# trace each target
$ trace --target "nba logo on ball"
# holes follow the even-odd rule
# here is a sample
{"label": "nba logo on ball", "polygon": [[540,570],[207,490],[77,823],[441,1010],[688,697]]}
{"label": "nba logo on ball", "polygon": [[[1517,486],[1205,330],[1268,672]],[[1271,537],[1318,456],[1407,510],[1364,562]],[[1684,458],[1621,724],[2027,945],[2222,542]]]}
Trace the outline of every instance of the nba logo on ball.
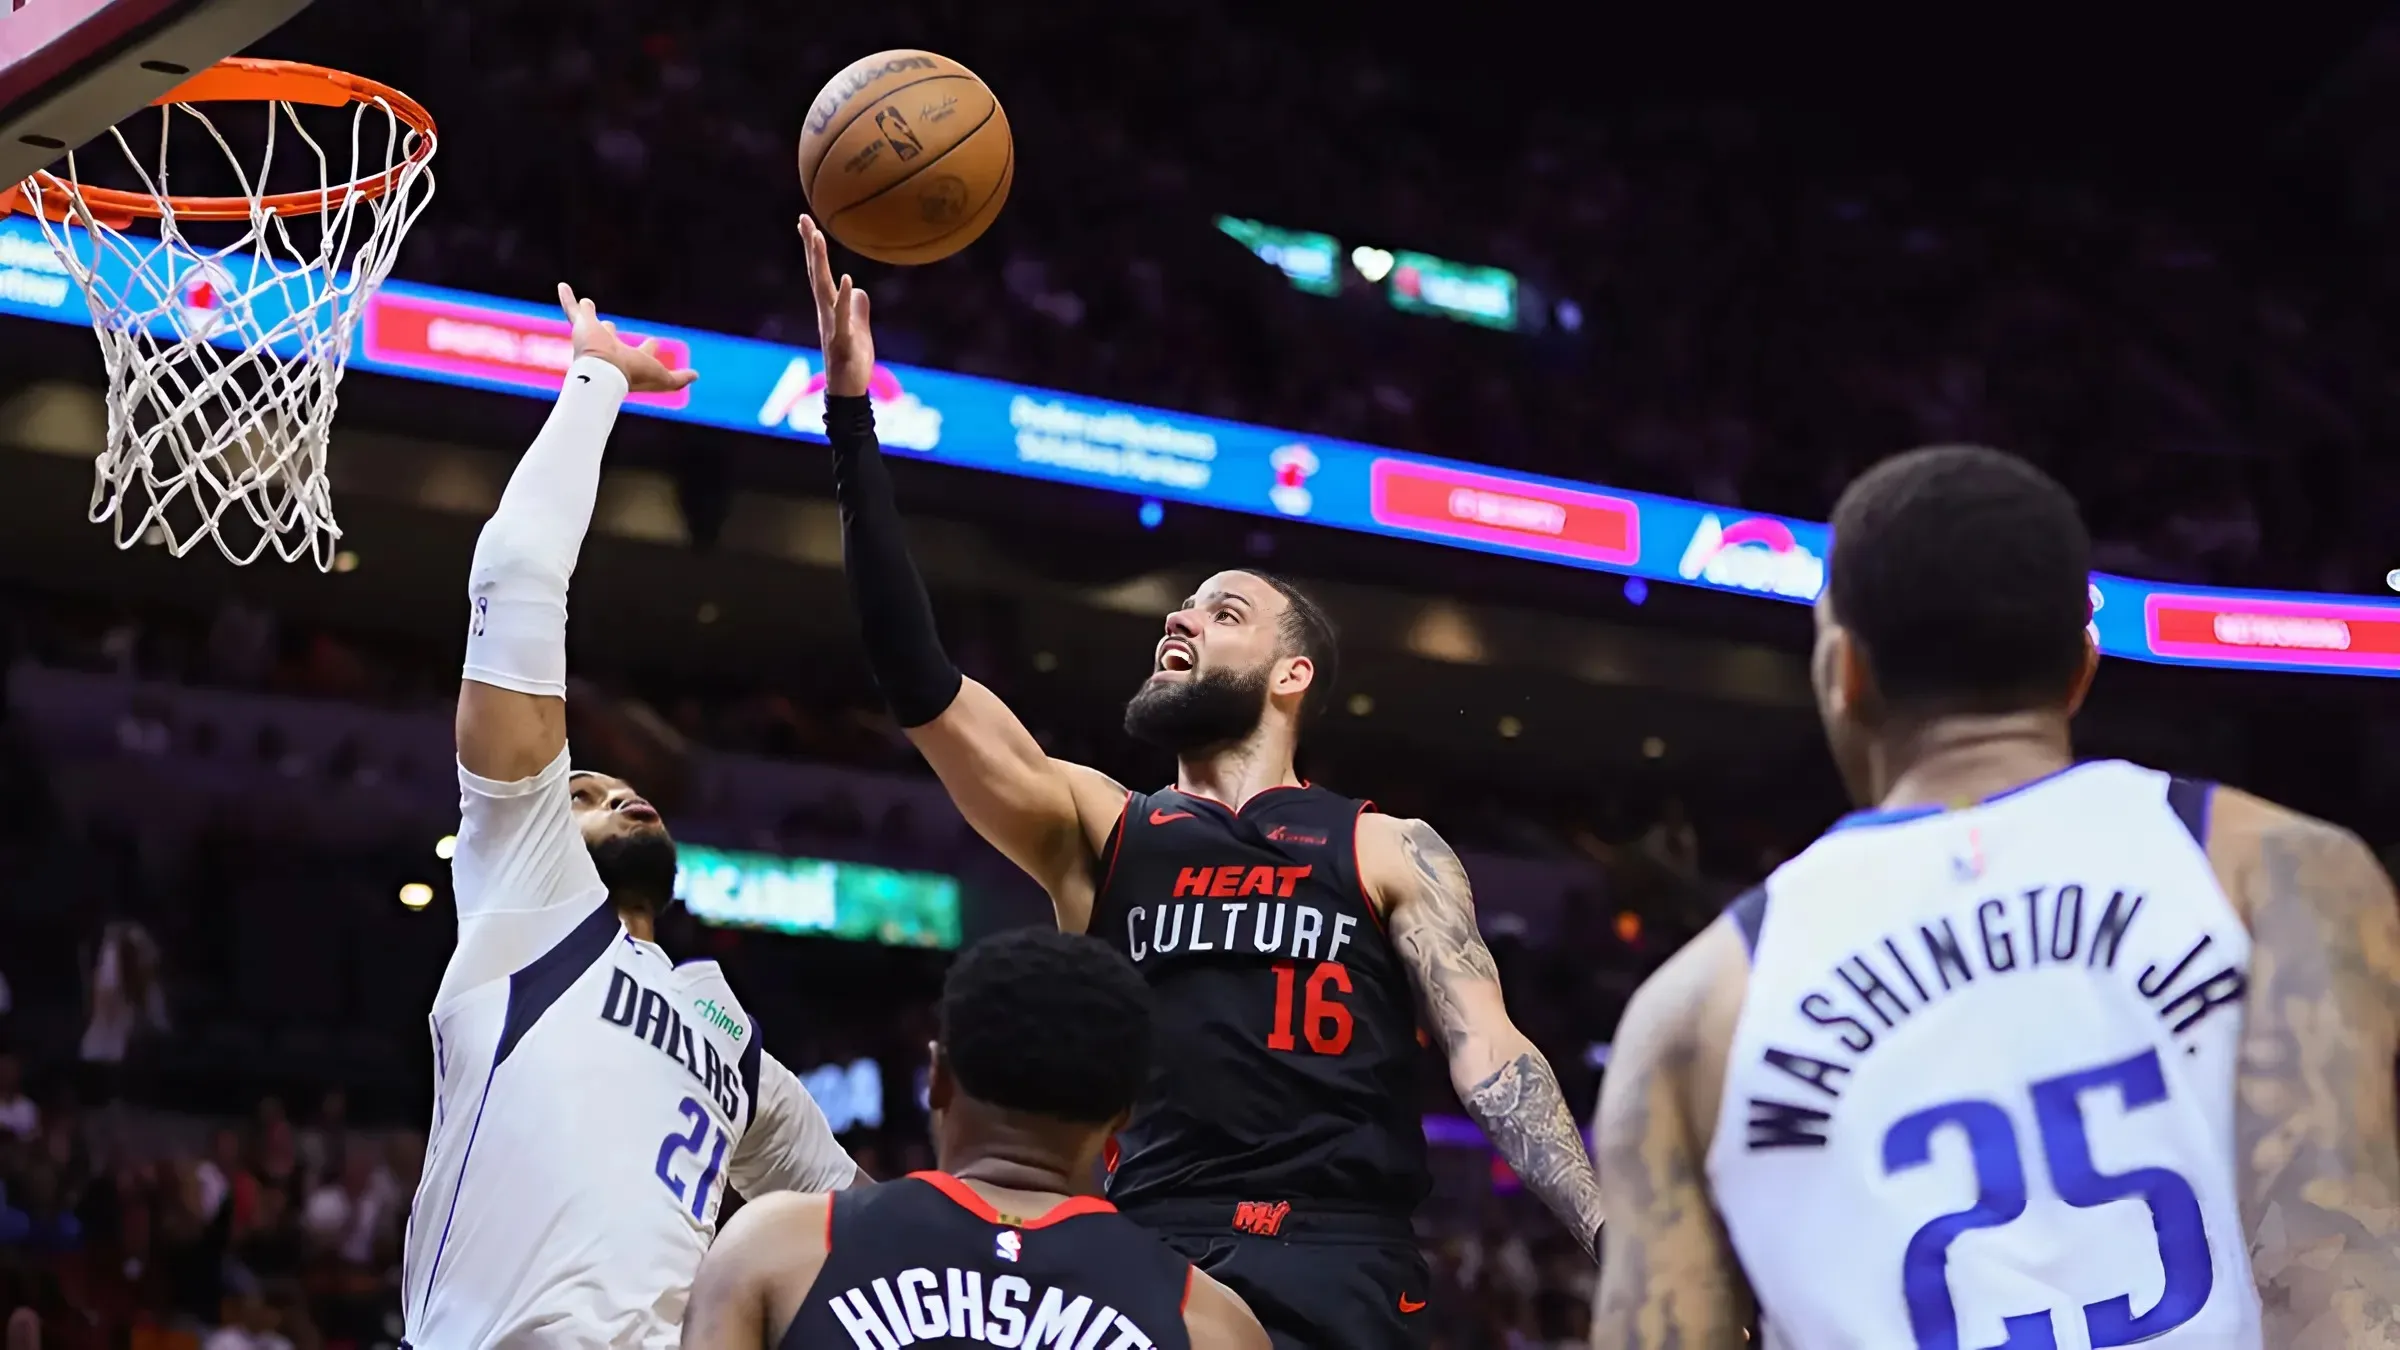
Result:
{"label": "nba logo on ball", "polygon": [[1003,1230],[995,1236],[995,1253],[998,1259],[1014,1263],[1020,1261],[1022,1244],[1020,1234],[1014,1230]]}
{"label": "nba logo on ball", "polygon": [[862,58],[835,76],[814,101],[799,144],[798,164],[802,185],[817,223],[846,248],[872,259],[893,264],[923,264],[949,257],[985,232],[1004,205],[1014,176],[1013,140],[1006,115],[992,91],[965,66],[932,52],[899,49]]}
{"label": "nba logo on ball", "polygon": [[1292,516],[1305,516],[1313,507],[1313,496],[1305,484],[1320,468],[1319,460],[1306,445],[1294,443],[1280,447],[1271,453],[1269,463],[1275,477],[1269,493],[1271,502],[1279,511]]}

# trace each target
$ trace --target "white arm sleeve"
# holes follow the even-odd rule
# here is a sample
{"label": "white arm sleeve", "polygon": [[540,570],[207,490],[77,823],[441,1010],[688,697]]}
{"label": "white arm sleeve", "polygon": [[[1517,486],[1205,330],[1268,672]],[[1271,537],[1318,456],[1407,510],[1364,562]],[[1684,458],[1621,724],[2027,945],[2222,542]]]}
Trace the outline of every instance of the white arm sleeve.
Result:
{"label": "white arm sleeve", "polygon": [[471,681],[535,696],[566,696],[566,594],[594,510],[606,443],[629,387],[625,375],[609,362],[588,356],[572,361],[554,410],[516,468],[497,508],[479,536],[470,573],[471,615],[463,675]]}
{"label": "white arm sleeve", "polygon": [[570,752],[564,750],[535,777],[510,783],[495,782],[459,767],[462,823],[452,864],[453,893],[459,918],[458,944],[437,1000],[518,969],[542,954],[606,899],[606,891],[573,815],[569,792]]}
{"label": "white arm sleeve", "polygon": [[847,1189],[858,1171],[855,1162],[839,1145],[824,1114],[794,1073],[770,1054],[762,1054],[755,1115],[730,1160],[727,1176],[732,1188],[747,1198],[779,1190],[820,1192]]}

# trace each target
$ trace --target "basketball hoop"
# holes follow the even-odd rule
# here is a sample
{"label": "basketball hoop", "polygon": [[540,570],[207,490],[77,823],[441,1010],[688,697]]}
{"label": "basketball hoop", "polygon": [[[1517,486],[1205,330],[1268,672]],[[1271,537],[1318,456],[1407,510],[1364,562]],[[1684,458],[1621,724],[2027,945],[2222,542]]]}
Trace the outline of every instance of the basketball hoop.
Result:
{"label": "basketball hoop", "polygon": [[[230,57],[161,96],[156,150],[136,151],[120,125],[109,132],[125,163],[98,151],[95,177],[115,177],[125,188],[86,181],[72,152],[59,173],[43,171],[0,193],[0,207],[32,214],[86,298],[109,378],[107,442],[97,461],[90,519],[111,524],[120,549],[148,539],[180,557],[207,539],[238,565],[272,547],[286,562],[311,555],[321,570],[331,568],[339,539],[326,476],[330,426],[359,314],[393,268],[399,242],[432,197],[436,126],[417,102],[380,83],[313,65]],[[189,121],[218,149],[198,171],[230,176],[227,196],[178,196],[167,192],[169,144],[179,123]],[[265,137],[246,160],[200,105],[265,104]],[[302,107],[348,109],[349,171],[338,179],[326,149],[299,116]],[[269,192],[278,144],[305,146],[298,174],[314,188]],[[130,233],[136,221],[155,222],[156,236]]]}

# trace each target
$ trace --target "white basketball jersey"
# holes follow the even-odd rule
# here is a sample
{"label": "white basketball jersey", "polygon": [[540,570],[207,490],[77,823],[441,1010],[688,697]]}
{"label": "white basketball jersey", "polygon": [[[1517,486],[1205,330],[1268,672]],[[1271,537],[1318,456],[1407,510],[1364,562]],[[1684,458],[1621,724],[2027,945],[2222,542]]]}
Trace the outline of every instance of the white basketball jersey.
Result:
{"label": "white basketball jersey", "polygon": [[453,871],[461,934],[430,1018],[436,1064],[435,1118],[405,1246],[404,1307],[408,1344],[419,1350],[476,1350],[481,1347],[671,1347],[729,1180],[748,1194],[783,1188],[829,1189],[848,1184],[854,1169],[794,1076],[761,1051],[759,1032],[712,961],[676,966],[658,946],[633,939],[616,916],[571,814],[565,754],[538,778],[502,785],[461,772],[464,821]]}
{"label": "white basketball jersey", "polygon": [[1767,1347],[1893,1350],[2071,1350],[2142,1343],[2165,1350],[2257,1350],[2260,1320],[2237,1198],[2234,1087],[2250,941],[2204,855],[2207,787],[2113,760],[2085,764],[1966,809],[1869,812],[1850,817],[1734,907],[1754,954],[1707,1163],[1713,1196],[1759,1302]]}

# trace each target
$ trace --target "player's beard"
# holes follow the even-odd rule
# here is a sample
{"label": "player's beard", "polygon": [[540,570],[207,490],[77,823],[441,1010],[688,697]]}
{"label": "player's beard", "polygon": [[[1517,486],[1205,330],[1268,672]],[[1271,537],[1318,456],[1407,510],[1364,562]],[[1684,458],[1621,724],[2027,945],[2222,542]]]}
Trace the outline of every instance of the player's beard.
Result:
{"label": "player's beard", "polygon": [[1145,681],[1126,705],[1123,726],[1129,736],[1179,755],[1243,740],[1256,731],[1264,717],[1271,662],[1246,672],[1211,671],[1180,682]]}
{"label": "player's beard", "polygon": [[641,904],[655,912],[663,910],[671,898],[677,871],[677,848],[663,826],[620,834],[590,846],[595,867],[615,904]]}

